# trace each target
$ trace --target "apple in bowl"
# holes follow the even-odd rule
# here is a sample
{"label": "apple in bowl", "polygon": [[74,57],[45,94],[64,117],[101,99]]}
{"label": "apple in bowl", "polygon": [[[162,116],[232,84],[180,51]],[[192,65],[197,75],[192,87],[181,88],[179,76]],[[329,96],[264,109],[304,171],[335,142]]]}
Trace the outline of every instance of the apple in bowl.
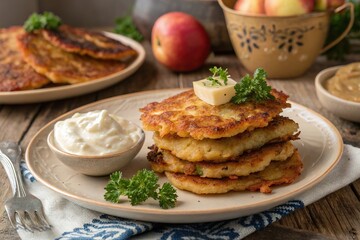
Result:
{"label": "apple in bowl", "polygon": [[238,11],[244,14],[264,14],[268,16],[290,16],[304,14],[309,13],[313,11],[324,11],[334,9],[344,4],[346,0],[237,0],[234,5],[233,9]]}
{"label": "apple in bowl", "polygon": [[314,0],[265,0],[265,9],[266,15],[271,16],[290,16],[304,14],[312,12],[314,8],[314,4],[315,4]]}
{"label": "apple in bowl", "polygon": [[234,9],[242,13],[249,14],[265,14],[264,0],[237,0],[234,6]]}
{"label": "apple in bowl", "polygon": [[211,47],[210,43],[210,39],[205,29],[196,18],[190,15],[182,12],[170,12],[161,16],[156,20],[152,29],[152,50],[155,57],[161,64],[174,71],[185,72],[194,70],[202,66],[206,60],[210,52]]}
{"label": "apple in bowl", "polygon": [[344,4],[345,2],[345,0],[315,0],[315,10],[320,11],[324,11],[330,9],[334,9]]}

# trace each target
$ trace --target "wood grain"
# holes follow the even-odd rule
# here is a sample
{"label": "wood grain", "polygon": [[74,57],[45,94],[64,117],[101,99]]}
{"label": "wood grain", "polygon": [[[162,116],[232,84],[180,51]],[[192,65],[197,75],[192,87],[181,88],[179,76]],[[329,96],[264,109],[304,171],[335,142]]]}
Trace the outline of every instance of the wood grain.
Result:
{"label": "wood grain", "polygon": [[[236,56],[232,54],[216,56],[211,55],[205,65],[196,71],[188,73],[175,73],[168,70],[157,62],[152,54],[149,42],[143,42],[147,55],[145,63],[136,73],[125,80],[113,86],[98,92],[68,99],[37,104],[12,106],[8,105],[0,106],[0,140],[11,140],[21,143],[24,150],[36,132],[53,119],[68,111],[91,102],[98,100],[123,94],[147,90],[173,88],[185,88],[192,87],[192,81],[204,78],[209,75],[208,69],[213,66],[222,66],[227,68],[234,79],[240,79],[246,72],[237,60]],[[259,239],[347,239],[360,239],[360,179],[353,183],[329,195],[318,201],[283,218],[270,226],[247,237],[246,240]],[[310,108],[328,118],[340,131],[345,143],[360,147],[360,124],[343,120],[335,116],[322,107],[315,94],[314,81],[316,75],[321,69],[341,63],[327,61],[321,56],[310,70],[305,75],[295,79],[282,80],[272,79],[268,81],[272,86],[289,94],[291,100]],[[0,239],[19,239],[15,230],[11,227],[4,211],[4,201],[12,195],[8,180],[2,167],[0,167],[0,182],[1,186],[0,197]],[[360,56],[351,56],[350,61],[360,61]]]}
{"label": "wood grain", "polygon": [[277,225],[273,225],[275,226],[268,227],[262,230],[256,232],[245,239],[248,240],[269,240],[267,239],[276,240],[282,240],[286,239],[297,240],[334,240],[335,238],[320,234],[316,233],[312,233],[307,231],[301,230],[295,230],[291,228],[286,227]]}

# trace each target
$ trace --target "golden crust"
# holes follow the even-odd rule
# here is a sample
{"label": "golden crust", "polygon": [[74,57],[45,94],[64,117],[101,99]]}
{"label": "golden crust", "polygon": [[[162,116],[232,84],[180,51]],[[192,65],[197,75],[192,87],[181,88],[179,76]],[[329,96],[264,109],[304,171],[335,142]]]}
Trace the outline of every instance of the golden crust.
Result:
{"label": "golden crust", "polygon": [[32,66],[37,72],[46,76],[54,83],[67,83],[74,84],[93,80],[108,76],[123,70],[126,66],[125,64],[119,61],[111,60],[100,60],[85,56],[66,52],[52,45],[41,36],[41,34],[33,33],[23,33],[18,37],[20,49],[26,62]]}
{"label": "golden crust", "polygon": [[219,163],[204,161],[195,163],[182,160],[174,156],[166,150],[160,150],[154,146],[153,150],[147,155],[153,170],[161,173],[166,171],[170,172],[183,173],[187,175],[195,175],[208,178],[218,178],[240,176],[246,176],[252,173],[262,171],[273,161],[284,161],[290,157],[294,153],[295,147],[289,142],[282,142],[284,143],[269,144],[257,150],[239,156],[230,161]]}
{"label": "golden crust", "polygon": [[271,193],[272,189],[269,187],[276,185],[289,184],[295,181],[295,179],[302,173],[303,165],[300,156],[296,149],[294,153],[288,160],[279,162],[273,162],[261,172],[253,173],[247,176],[239,177],[237,179],[227,178],[216,179],[212,178],[204,178],[197,176],[192,176],[179,173],[165,172],[166,175],[171,183],[177,188],[199,194],[219,194],[231,191],[243,191],[247,190],[252,191],[259,191],[263,193]]}
{"label": "golden crust", "polygon": [[82,28],[77,28],[66,25],[61,25],[57,31],[45,30],[41,30],[43,37],[53,45],[62,49],[68,52],[91,56],[91,57],[100,59],[117,60],[127,61],[137,56],[137,52],[129,46],[125,45],[119,41],[113,39],[106,36],[100,32],[87,30]]}
{"label": "golden crust", "polygon": [[34,71],[31,66],[24,61],[22,55],[18,49],[17,38],[18,35],[24,33],[23,29],[19,25],[14,27],[4,29],[0,29],[0,91],[11,91],[24,90],[35,89],[40,88],[50,83],[50,80]]}
{"label": "golden crust", "polygon": [[275,100],[268,100],[260,102],[248,102],[240,104],[227,103],[219,106],[213,106],[201,100],[195,95],[193,90],[189,90],[176,95],[159,102],[153,102],[140,109],[142,113],[141,118],[142,123],[145,130],[153,131],[157,131],[162,138],[167,134],[176,134],[181,137],[191,137],[198,140],[206,138],[214,139],[234,136],[247,130],[252,130],[255,128],[264,127],[285,108],[291,106],[286,101],[289,96],[272,88],[271,94],[275,96]]}
{"label": "golden crust", "polygon": [[181,159],[193,162],[204,161],[212,161],[221,162],[230,160],[235,156],[240,155],[249,150],[260,148],[260,147],[269,142],[273,142],[284,141],[297,138],[297,135],[293,136],[293,135],[298,129],[298,124],[288,118],[279,116],[281,117],[275,117],[269,124],[269,125],[263,128],[257,128],[252,131],[248,131],[229,138],[196,140],[192,138],[184,138],[173,135],[167,135],[161,138],[158,133],[154,133],[153,139],[156,145],[161,149],[169,150],[172,154]]}

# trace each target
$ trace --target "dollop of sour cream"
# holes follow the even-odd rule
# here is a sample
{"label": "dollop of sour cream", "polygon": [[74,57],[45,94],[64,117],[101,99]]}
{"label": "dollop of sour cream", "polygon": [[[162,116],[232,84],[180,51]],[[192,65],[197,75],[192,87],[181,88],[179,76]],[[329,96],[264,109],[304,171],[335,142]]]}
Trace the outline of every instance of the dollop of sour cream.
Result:
{"label": "dollop of sour cream", "polygon": [[92,156],[100,156],[124,150],[130,148],[140,139],[142,132],[138,126],[125,119],[115,115],[109,114],[107,110],[98,110],[85,113],[75,113],[72,117],[65,120],[57,122],[54,127],[54,141],[57,146],[64,151],[72,154]]}

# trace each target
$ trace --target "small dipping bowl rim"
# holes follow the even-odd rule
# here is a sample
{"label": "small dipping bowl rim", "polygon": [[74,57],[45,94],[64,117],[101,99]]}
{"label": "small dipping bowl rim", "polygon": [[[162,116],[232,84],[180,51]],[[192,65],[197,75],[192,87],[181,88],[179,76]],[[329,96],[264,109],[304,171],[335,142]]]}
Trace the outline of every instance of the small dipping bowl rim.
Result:
{"label": "small dipping bowl rim", "polygon": [[73,158],[90,159],[100,159],[102,160],[108,158],[120,157],[122,155],[128,152],[133,150],[135,148],[140,144],[143,144],[145,139],[145,134],[144,130],[136,125],[137,128],[141,130],[141,135],[138,141],[134,143],[131,147],[118,151],[113,152],[102,155],[83,155],[71,153],[68,152],[59,148],[54,141],[54,129],[51,130],[47,137],[47,143],[51,150],[55,151],[60,154],[69,157]]}

